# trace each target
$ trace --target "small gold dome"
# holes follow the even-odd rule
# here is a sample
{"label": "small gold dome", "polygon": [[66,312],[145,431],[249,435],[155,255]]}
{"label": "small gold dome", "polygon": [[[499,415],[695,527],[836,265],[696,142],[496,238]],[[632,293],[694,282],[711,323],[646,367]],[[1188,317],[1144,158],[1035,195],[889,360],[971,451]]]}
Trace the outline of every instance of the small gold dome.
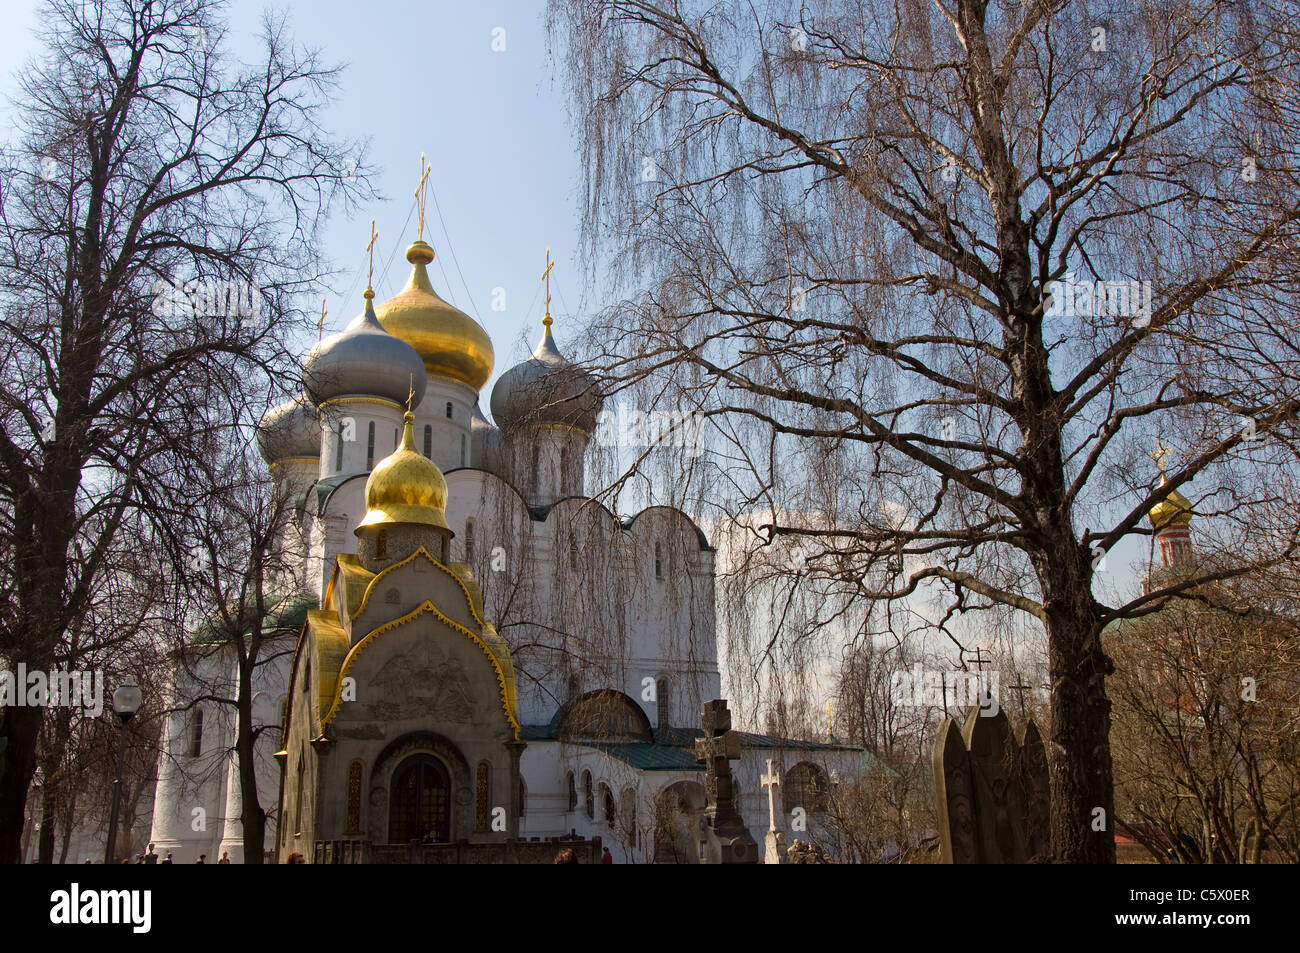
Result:
{"label": "small gold dome", "polygon": [[376,465],[367,480],[365,491],[366,513],[355,531],[358,535],[363,527],[398,523],[424,525],[450,530],[445,518],[445,510],[448,492],[445,479],[437,465],[415,450],[413,431],[413,414],[408,411],[405,416],[405,426],[400,448]]}
{"label": "small gold dome", "polygon": [[442,299],[434,290],[429,279],[426,266],[434,259],[434,250],[424,241],[416,241],[406,250],[406,259],[414,265],[409,283],[400,293],[377,307],[376,312],[380,323],[389,333],[411,345],[421,357],[429,374],[448,377],[463,382],[478,392],[490,378],[494,364],[494,351],[487,332],[472,318]]}
{"label": "small gold dome", "polygon": [[[1148,517],[1154,529],[1160,530],[1173,526],[1188,526],[1194,514],[1191,503],[1177,490],[1173,490],[1160,502],[1155,505],[1148,513]],[[1162,473],[1160,486],[1167,486],[1167,479]]]}

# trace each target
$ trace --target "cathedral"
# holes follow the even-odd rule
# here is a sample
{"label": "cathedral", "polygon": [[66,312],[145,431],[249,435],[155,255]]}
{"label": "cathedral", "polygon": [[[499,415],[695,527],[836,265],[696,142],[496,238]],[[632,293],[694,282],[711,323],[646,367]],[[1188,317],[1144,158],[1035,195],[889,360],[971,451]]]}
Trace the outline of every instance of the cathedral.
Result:
{"label": "cathedral", "polygon": [[[622,517],[585,495],[585,458],[604,403],[594,378],[565,358],[553,335],[548,295],[540,342],[530,358],[502,374],[491,391],[489,423],[478,400],[494,369],[493,344],[479,323],[438,296],[427,273],[435,250],[419,239],[405,251],[412,271],[403,291],[381,303],[367,287],[362,313],[340,332],[321,340],[303,360],[302,395],[270,411],[258,425],[258,444],[278,490],[294,499],[296,519],[281,543],[295,571],[275,595],[278,611],[300,635],[258,671],[253,710],[258,725],[258,790],[268,814],[267,860],[319,862],[550,862],[562,837],[594,853],[595,837],[616,862],[698,862],[698,819],[705,806],[704,768],[695,754],[704,703],[722,697],[715,624],[715,552],[702,530],[682,511],[659,505]],[[157,783],[151,839],[157,850],[189,863],[201,854],[243,860],[240,795],[230,710],[198,703],[197,680],[180,672]],[[855,747],[737,732],[740,758],[733,763],[736,799],[746,826],[760,845],[772,823],[805,838],[824,818],[832,787],[860,777],[864,753]],[[215,651],[206,680],[230,679],[231,660]]]}

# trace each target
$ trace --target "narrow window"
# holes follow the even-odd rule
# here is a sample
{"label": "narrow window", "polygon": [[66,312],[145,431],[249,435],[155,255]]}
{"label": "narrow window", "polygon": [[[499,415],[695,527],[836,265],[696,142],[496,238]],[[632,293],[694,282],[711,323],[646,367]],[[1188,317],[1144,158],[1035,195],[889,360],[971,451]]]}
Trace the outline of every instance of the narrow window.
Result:
{"label": "narrow window", "polygon": [[568,484],[568,447],[562,447],[560,452],[559,479],[560,484],[559,491],[562,496],[565,492],[565,489]]}
{"label": "narrow window", "polygon": [[375,424],[372,420],[368,425],[367,455],[366,462],[366,467],[369,471],[373,467],[375,440]]}
{"label": "narrow window", "polygon": [[518,816],[521,818],[526,816],[527,794],[526,786],[521,776],[519,791]]}
{"label": "narrow window", "polygon": [[375,555],[376,559],[382,560],[387,558],[387,531],[382,529],[376,534]]}
{"label": "narrow window", "polygon": [[344,425],[341,421],[338,426],[337,433],[335,468],[336,473],[341,472],[343,465],[344,437]]}
{"label": "narrow window", "polygon": [[453,406],[452,402],[448,401],[445,406],[445,415],[448,420],[453,419]]}
{"label": "narrow window", "polygon": [[490,770],[487,761],[478,763],[476,777],[476,832],[487,832],[489,824],[490,808],[489,804],[490,776]]}
{"label": "narrow window", "polygon": [[474,555],[475,536],[474,538],[475,526],[474,520],[471,518],[466,520],[465,529],[464,545],[465,551],[465,562],[472,563]]}
{"label": "narrow window", "polygon": [[578,797],[574,772],[570,771],[567,775],[568,802],[567,811],[572,812],[577,811]]}
{"label": "narrow window", "polygon": [[656,541],[654,548],[654,568],[656,578],[663,578],[662,552],[660,543]]}
{"label": "narrow window", "polygon": [[576,570],[578,565],[578,544],[576,536],[576,532],[570,534],[569,549],[569,564],[571,570]]}
{"label": "narrow window", "polygon": [[672,709],[671,684],[668,678],[660,677],[656,682],[656,702],[659,728],[666,728],[671,726]]}
{"label": "narrow window", "polygon": [[461,434],[461,466],[468,466],[468,460],[467,437],[465,434]]}
{"label": "narrow window", "polygon": [[589,820],[594,820],[595,816],[593,783],[590,771],[584,771],[583,775],[584,793],[584,802],[585,813]]}
{"label": "narrow window", "polygon": [[424,430],[424,455],[431,460],[432,452],[432,425],[425,425]]}
{"label": "narrow window", "polygon": [[301,834],[302,827],[301,823],[302,813],[302,808],[303,786],[305,770],[305,753],[299,762],[296,790],[294,830],[297,836]]}
{"label": "narrow window", "polygon": [[191,714],[189,729],[188,752],[190,757],[199,757],[202,752],[202,737],[204,714],[202,707],[196,707]]}

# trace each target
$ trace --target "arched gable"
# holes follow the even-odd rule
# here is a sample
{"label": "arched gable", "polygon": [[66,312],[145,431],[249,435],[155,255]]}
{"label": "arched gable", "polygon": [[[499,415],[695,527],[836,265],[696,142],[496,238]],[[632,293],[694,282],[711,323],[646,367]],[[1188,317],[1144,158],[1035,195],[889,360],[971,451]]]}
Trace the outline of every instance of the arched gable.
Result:
{"label": "arched gable", "polygon": [[338,674],[338,684],[333,695],[332,703],[321,721],[322,726],[329,723],[338,713],[342,700],[341,686],[361,654],[386,633],[412,622],[427,613],[452,630],[468,639],[481,650],[493,668],[498,683],[501,708],[517,741],[520,727],[517,716],[517,702],[512,693],[513,677],[508,680],[506,674],[488,643],[470,629],[450,618],[430,601],[426,600],[413,611],[376,628],[354,645],[343,663]]}
{"label": "arched gable", "polygon": [[629,696],[614,689],[605,688],[587,693],[561,707],[554,719],[556,736],[562,740],[615,740],[653,742],[653,733],[649,719],[641,707]]}

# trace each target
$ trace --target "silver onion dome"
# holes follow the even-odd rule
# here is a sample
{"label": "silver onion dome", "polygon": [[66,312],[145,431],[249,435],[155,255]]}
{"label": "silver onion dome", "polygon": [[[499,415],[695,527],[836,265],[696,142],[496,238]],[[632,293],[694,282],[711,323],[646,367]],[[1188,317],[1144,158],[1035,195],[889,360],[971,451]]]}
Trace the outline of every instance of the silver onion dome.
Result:
{"label": "silver onion dome", "polygon": [[266,462],[271,463],[292,458],[318,458],[321,451],[322,427],[317,409],[304,394],[269,409],[258,425],[256,435],[259,451]]}
{"label": "silver onion dome", "polygon": [[542,340],[530,358],[506,371],[493,387],[490,404],[495,423],[504,431],[526,424],[561,424],[575,427],[589,434],[594,432],[603,402],[592,376],[566,359],[559,351],[547,325]]}
{"label": "silver onion dome", "polygon": [[473,409],[471,421],[471,433],[472,463],[474,467],[496,473],[501,471],[503,438],[501,431],[485,418],[477,402]]}
{"label": "silver onion dome", "polygon": [[378,321],[372,305],[373,292],[367,290],[365,311],[343,330],[319,342],[304,359],[302,378],[307,395],[318,405],[332,399],[348,396],[372,396],[386,399],[403,406],[407,404],[409,388],[414,385],[413,407],[422,400],[427,384],[427,377],[423,360],[410,345],[385,331]]}

